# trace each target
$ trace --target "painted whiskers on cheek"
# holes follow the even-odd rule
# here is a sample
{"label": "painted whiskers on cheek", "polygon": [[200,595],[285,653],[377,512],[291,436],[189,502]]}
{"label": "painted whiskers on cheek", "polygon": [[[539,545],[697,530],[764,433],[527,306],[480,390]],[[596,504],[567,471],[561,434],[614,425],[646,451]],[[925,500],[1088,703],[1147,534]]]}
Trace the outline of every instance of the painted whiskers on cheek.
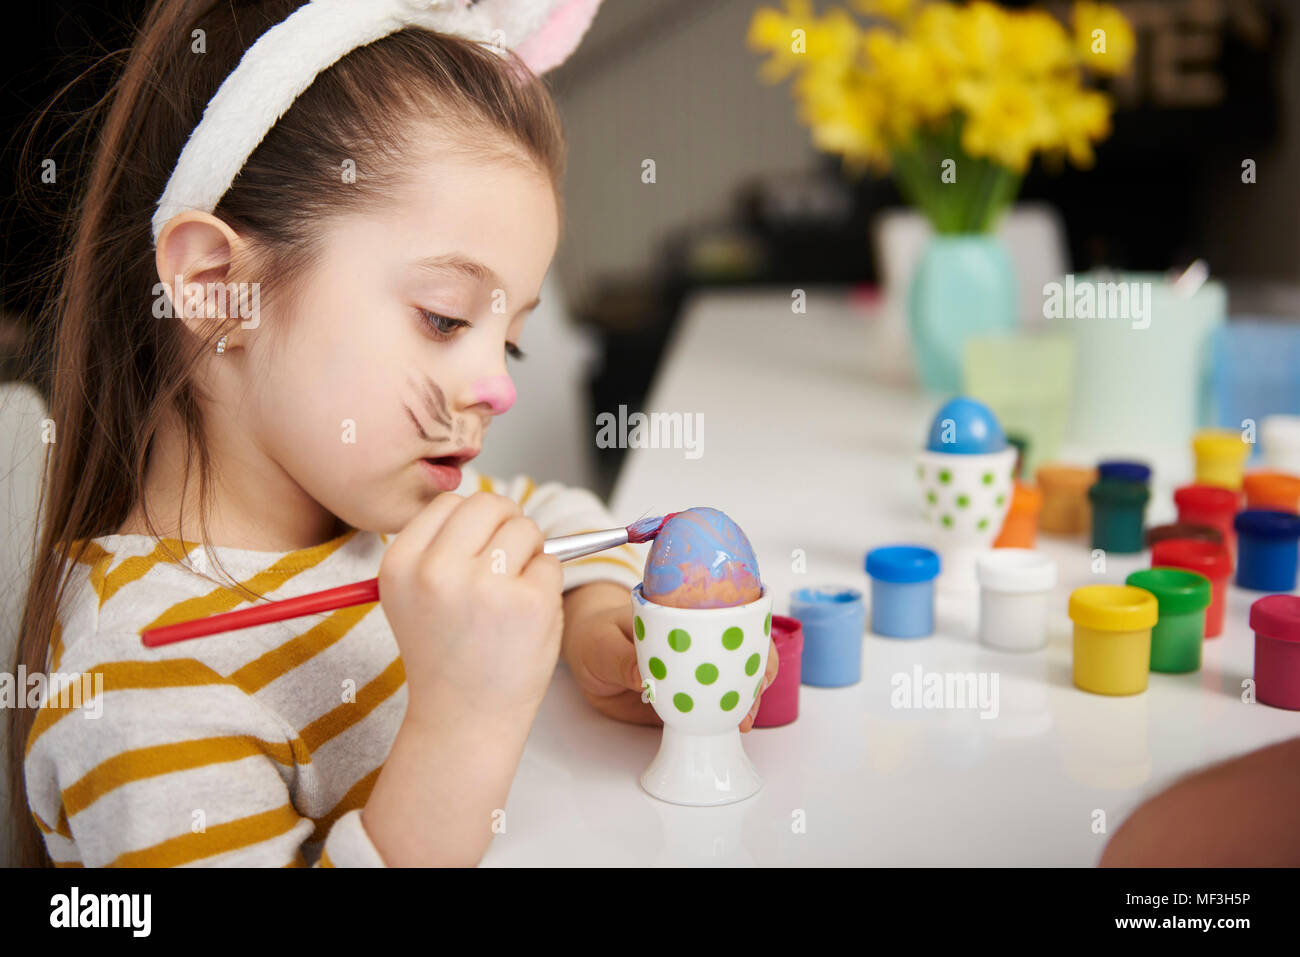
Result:
{"label": "painted whiskers on cheek", "polygon": [[403,402],[403,407],[414,425],[420,437],[426,441],[449,441],[462,430],[458,428],[454,428],[444,393],[437,383],[425,374],[421,383],[414,375],[408,379],[408,383],[414,391],[424,409],[436,425],[441,426],[443,431],[436,435],[430,435],[411,408],[409,404]]}

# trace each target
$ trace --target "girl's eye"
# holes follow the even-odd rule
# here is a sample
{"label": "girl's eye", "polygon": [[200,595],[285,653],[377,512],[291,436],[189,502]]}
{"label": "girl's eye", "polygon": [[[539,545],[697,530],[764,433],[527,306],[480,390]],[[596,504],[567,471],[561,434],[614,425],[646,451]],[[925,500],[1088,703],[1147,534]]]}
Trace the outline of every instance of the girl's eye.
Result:
{"label": "girl's eye", "polygon": [[471,325],[468,321],[451,318],[420,308],[418,312],[424,325],[441,338],[448,336],[460,327],[467,327]]}
{"label": "girl's eye", "polygon": [[[419,307],[418,312],[424,325],[433,332],[436,338],[443,339],[448,337],[458,329],[462,327],[470,327],[471,323],[465,320],[450,318]],[[505,348],[508,356],[516,360],[526,359],[526,355],[516,344],[507,342]]]}

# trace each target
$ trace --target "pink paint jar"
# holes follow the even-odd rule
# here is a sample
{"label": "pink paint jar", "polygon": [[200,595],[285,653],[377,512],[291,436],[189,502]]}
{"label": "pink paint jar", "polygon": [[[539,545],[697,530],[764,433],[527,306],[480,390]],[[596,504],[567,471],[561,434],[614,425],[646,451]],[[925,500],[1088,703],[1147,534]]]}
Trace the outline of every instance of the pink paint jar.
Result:
{"label": "pink paint jar", "polygon": [[801,664],[803,645],[803,634],[801,622],[793,617],[773,615],[771,623],[771,636],[778,655],[779,665],[777,674],[771,685],[762,694],[759,708],[754,721],[753,727],[773,727],[788,724],[796,720],[798,713],[798,696],[801,683]]}
{"label": "pink paint jar", "polygon": [[1300,596],[1276,594],[1260,598],[1252,604],[1249,616],[1249,624],[1255,635],[1254,681],[1257,700],[1261,703],[1282,709],[1300,710]]}

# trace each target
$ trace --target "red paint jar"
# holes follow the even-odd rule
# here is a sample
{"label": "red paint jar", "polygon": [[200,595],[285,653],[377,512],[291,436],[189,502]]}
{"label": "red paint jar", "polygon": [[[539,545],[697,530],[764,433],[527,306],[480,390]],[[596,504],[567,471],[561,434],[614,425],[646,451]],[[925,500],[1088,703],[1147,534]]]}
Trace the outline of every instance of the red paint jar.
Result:
{"label": "red paint jar", "polygon": [[1249,625],[1255,633],[1254,681],[1257,700],[1261,703],[1274,707],[1300,711],[1300,596],[1277,594],[1260,598],[1252,604],[1249,617]]}
{"label": "red paint jar", "polygon": [[1211,602],[1206,611],[1205,638],[1219,637],[1223,630],[1225,611],[1225,595],[1227,583],[1233,569],[1232,559],[1225,544],[1187,539],[1167,539],[1152,544],[1152,566],[1170,566],[1197,572],[1208,578],[1211,584]]}
{"label": "red paint jar", "polygon": [[1178,513],[1178,522],[1210,526],[1219,530],[1231,556],[1235,553],[1236,542],[1233,521],[1241,506],[1241,495],[1238,491],[1218,486],[1192,484],[1175,489],[1174,498]]}
{"label": "red paint jar", "polygon": [[803,634],[801,622],[793,617],[773,615],[771,623],[771,637],[775,645],[779,663],[778,673],[772,683],[761,695],[759,708],[754,721],[753,727],[773,727],[788,724],[796,720],[798,713],[798,696],[801,683],[801,664],[803,645]]}

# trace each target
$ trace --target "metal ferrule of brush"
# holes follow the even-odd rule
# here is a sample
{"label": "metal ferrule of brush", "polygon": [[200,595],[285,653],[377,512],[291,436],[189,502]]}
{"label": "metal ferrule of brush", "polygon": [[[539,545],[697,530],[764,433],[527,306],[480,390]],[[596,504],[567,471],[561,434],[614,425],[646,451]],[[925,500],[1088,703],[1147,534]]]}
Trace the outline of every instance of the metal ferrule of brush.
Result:
{"label": "metal ferrule of brush", "polygon": [[583,556],[628,543],[628,534],[625,528],[587,532],[548,539],[544,544],[544,553],[552,555],[563,561]]}

